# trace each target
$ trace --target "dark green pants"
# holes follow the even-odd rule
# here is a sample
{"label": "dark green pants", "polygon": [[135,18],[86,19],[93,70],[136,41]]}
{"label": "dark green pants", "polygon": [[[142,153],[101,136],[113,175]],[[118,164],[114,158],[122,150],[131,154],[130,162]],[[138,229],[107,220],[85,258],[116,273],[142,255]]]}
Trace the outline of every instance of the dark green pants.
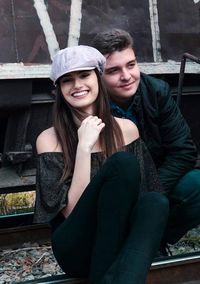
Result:
{"label": "dark green pants", "polygon": [[140,172],[138,162],[133,154],[122,152],[112,155],[106,162],[87,187],[76,206],[68,218],[63,221],[52,234],[52,246],[54,254],[59,264],[65,273],[71,277],[89,277],[90,283],[121,284],[144,284],[148,272],[153,259],[160,245],[160,242],[167,222],[169,209],[167,198],[160,193],[154,192],[139,194],[140,182]]}
{"label": "dark green pants", "polygon": [[195,227],[200,224],[200,169],[195,169],[190,171],[181,178],[174,189],[169,195],[170,205],[170,213],[169,220],[164,237],[163,242],[173,244],[175,243],[182,237],[187,233],[187,231]]}

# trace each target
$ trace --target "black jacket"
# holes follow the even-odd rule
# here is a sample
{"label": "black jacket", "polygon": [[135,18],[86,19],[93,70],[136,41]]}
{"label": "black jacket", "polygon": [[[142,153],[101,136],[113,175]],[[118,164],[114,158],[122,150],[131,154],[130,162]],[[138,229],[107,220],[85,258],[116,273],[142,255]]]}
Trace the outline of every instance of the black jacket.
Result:
{"label": "black jacket", "polygon": [[158,170],[161,182],[164,188],[167,192],[171,191],[175,186],[178,181],[183,175],[194,167],[197,155],[196,148],[192,140],[189,127],[186,122],[177,106],[175,101],[171,95],[170,88],[166,82],[148,75],[141,73],[141,79],[138,90],[134,96],[134,101],[132,109],[138,123],[138,126],[141,136],[145,142],[152,156]]}

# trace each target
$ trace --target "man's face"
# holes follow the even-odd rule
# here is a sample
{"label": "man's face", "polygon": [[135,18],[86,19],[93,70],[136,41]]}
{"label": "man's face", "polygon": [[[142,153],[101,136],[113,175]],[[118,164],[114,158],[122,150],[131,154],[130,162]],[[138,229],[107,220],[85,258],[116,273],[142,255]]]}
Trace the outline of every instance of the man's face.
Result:
{"label": "man's face", "polygon": [[117,103],[122,104],[126,101],[130,101],[130,99],[137,91],[140,80],[140,73],[139,69],[134,52],[132,48],[127,48],[121,51],[114,51],[113,53],[104,55],[106,58],[106,66],[103,78],[104,81],[110,96],[111,96],[112,100],[116,101]]}

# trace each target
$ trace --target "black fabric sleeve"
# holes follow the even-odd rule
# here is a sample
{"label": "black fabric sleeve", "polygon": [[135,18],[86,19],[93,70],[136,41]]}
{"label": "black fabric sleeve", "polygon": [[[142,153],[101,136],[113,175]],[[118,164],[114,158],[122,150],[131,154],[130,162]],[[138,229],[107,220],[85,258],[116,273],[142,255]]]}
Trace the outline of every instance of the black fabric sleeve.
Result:
{"label": "black fabric sleeve", "polygon": [[63,171],[63,157],[62,153],[43,153],[37,156],[37,162],[36,187],[36,197],[34,217],[34,223],[48,223],[66,206],[67,202],[67,194],[70,186],[71,180],[66,181],[61,183],[60,181]]}

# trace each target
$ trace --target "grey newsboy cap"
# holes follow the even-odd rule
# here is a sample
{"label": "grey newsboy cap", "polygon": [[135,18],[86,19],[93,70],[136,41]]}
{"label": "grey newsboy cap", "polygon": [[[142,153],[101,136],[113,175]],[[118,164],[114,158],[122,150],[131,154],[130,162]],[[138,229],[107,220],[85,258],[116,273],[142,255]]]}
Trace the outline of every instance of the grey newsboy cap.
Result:
{"label": "grey newsboy cap", "polygon": [[104,70],[106,60],[104,56],[96,49],[92,47],[84,45],[78,45],[80,46],[76,46],[68,47],[57,52],[57,54],[53,57],[53,61],[52,63],[50,76],[51,80],[55,83],[62,75],[75,71],[87,70],[91,70],[97,68],[100,74],[102,74]]}

